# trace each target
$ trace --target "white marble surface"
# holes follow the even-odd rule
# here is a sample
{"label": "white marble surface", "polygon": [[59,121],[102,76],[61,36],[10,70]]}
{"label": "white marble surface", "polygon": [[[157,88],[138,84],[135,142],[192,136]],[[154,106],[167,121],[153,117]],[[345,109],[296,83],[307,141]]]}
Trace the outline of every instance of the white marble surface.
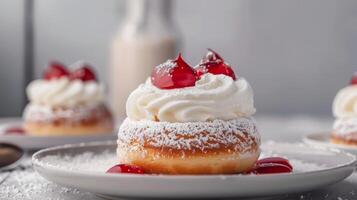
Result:
{"label": "white marble surface", "polygon": [[[9,174],[6,172],[0,172],[0,200],[30,200],[34,199],[39,200],[95,200],[102,199],[90,193],[71,188],[64,187],[47,181],[41,177],[32,169],[29,157],[21,163],[22,168],[19,168]],[[331,125],[332,119],[321,118],[305,116],[284,117],[258,116],[257,121],[259,125],[260,131],[263,137],[263,141],[273,140],[278,141],[300,141],[302,135],[314,132],[326,131],[330,129]],[[345,180],[337,184],[328,187],[313,191],[300,194],[289,194],[277,197],[269,197],[269,199],[303,200],[353,200],[357,199],[357,173],[355,173]],[[1,185],[1,179],[8,177]]]}

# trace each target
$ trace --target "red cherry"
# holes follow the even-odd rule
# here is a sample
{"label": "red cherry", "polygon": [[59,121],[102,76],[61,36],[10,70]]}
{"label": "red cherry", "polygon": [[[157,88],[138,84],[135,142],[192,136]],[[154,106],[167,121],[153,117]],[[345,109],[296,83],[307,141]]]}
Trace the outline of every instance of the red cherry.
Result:
{"label": "red cherry", "polygon": [[223,74],[232,77],[233,80],[237,80],[234,72],[230,66],[226,63],[224,61],[222,57],[217,53],[211,49],[208,49],[208,52],[205,57],[201,60],[200,64],[196,67],[196,72],[199,77],[204,74],[206,73],[219,74]]}
{"label": "red cherry", "polygon": [[154,68],[151,74],[151,78],[152,84],[161,89],[171,89],[187,87],[194,86],[197,79],[196,73],[195,73],[194,69],[185,62],[182,57],[180,53],[177,58],[174,60],[169,60],[162,64],[155,67]]}
{"label": "red cherry", "polygon": [[9,134],[19,135],[23,135],[25,134],[25,130],[21,127],[10,127],[6,129],[5,128],[4,134],[8,134],[11,135]]}
{"label": "red cherry", "polygon": [[264,163],[256,166],[251,172],[251,173],[256,174],[267,174],[284,173],[291,173],[292,171],[292,169],[285,165],[276,163]]}
{"label": "red cherry", "polygon": [[110,168],[107,172],[108,173],[125,173],[140,174],[144,174],[144,170],[140,167],[132,165],[124,164],[120,164],[116,165]]}
{"label": "red cherry", "polygon": [[279,157],[267,157],[269,158],[264,158],[257,161],[256,164],[256,165],[260,166],[259,165],[272,163],[277,164],[281,164],[286,166],[290,168],[291,169],[293,169],[292,165],[291,165],[287,159]]}
{"label": "red cherry", "polygon": [[74,70],[70,75],[70,79],[73,80],[81,80],[85,82],[86,81],[96,81],[96,77],[95,74],[92,69],[91,66],[85,63],[79,63],[77,69]]}
{"label": "red cherry", "polygon": [[48,66],[45,70],[43,76],[44,79],[46,80],[57,79],[65,76],[69,76],[69,72],[66,67],[62,64],[58,62],[50,62]]}
{"label": "red cherry", "polygon": [[355,72],[352,77],[350,81],[350,85],[354,85],[357,84],[357,72]]}

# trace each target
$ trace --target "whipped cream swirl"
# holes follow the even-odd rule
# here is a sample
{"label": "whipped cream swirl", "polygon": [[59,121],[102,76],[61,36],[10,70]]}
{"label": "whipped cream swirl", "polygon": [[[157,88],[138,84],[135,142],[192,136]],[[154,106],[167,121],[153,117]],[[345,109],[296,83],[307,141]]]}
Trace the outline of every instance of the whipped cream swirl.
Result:
{"label": "whipped cream swirl", "polygon": [[230,76],[220,75],[214,75],[209,73],[204,75],[197,81],[195,86],[176,89],[164,90],[154,86],[149,79],[130,94],[126,104],[127,116],[132,120],[144,120],[174,122],[186,122],[211,121],[216,119],[229,120],[241,117],[248,117],[254,114],[255,110],[253,98],[253,91],[249,84],[244,78],[240,78],[235,81]]}
{"label": "whipped cream swirl", "polygon": [[41,79],[32,81],[28,86],[26,91],[31,104],[43,105],[55,107],[73,107],[81,105],[93,105],[103,102],[104,96],[103,87],[95,81],[91,81],[71,80],[67,77],[62,77],[62,78],[50,80],[43,80]]}
{"label": "whipped cream swirl", "polygon": [[336,118],[344,118],[357,117],[357,86],[355,85],[350,85],[340,90],[337,94],[334,100],[333,105],[333,113]]}

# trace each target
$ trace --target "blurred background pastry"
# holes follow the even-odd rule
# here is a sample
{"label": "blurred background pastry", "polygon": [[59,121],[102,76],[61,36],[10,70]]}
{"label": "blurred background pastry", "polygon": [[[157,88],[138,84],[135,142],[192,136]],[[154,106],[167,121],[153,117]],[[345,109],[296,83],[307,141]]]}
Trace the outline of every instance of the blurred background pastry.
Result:
{"label": "blurred background pastry", "polygon": [[330,140],[334,143],[340,144],[357,146],[357,73],[355,73],[352,78],[349,85],[341,89],[337,94],[334,100],[333,105],[333,113],[336,118],[333,127],[333,132]]}
{"label": "blurred background pastry", "polygon": [[30,102],[26,107],[23,114],[24,122],[24,127],[27,133],[33,135],[51,136],[60,135],[84,135],[112,133],[114,126],[114,121],[111,113],[105,103],[104,91],[103,85],[99,83],[93,70],[89,65],[83,62],[77,62],[72,67],[72,71],[69,71],[63,64],[56,62],[51,62],[43,73],[43,78],[32,81],[28,86],[26,91]]}

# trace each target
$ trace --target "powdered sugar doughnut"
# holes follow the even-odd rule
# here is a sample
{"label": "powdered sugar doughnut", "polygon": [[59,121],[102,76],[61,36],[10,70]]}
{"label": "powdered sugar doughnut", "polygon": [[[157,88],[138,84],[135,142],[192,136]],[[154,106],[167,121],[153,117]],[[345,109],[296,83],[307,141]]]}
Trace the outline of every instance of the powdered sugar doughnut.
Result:
{"label": "powdered sugar doughnut", "polygon": [[348,118],[336,119],[333,126],[333,131],[331,137],[331,142],[338,144],[351,145],[356,146],[357,144],[357,118],[351,117],[353,118]]}
{"label": "powdered sugar doughnut", "polygon": [[73,108],[53,107],[42,105],[28,104],[24,111],[24,127],[27,133],[31,135],[46,136],[71,135],[81,135],[104,134],[112,132],[114,128],[113,118],[106,105],[102,104],[87,106],[80,106]]}
{"label": "powdered sugar doughnut", "polygon": [[334,100],[333,105],[333,113],[336,118],[333,127],[333,131],[331,135],[331,142],[339,144],[357,146],[357,84],[352,84],[345,87],[340,90],[337,94]]}
{"label": "powdered sugar doughnut", "polygon": [[254,120],[249,117],[247,118],[239,118],[231,120],[216,120],[209,122],[188,122],[182,123],[158,122],[146,120],[134,121],[127,118],[120,127],[118,135],[118,147],[117,152],[120,163],[127,163],[137,165],[141,167],[147,172],[152,173],[175,174],[226,174],[244,172],[249,170],[259,157],[260,151],[259,147],[260,143],[260,138]]}
{"label": "powdered sugar doughnut", "polygon": [[242,77],[237,78],[228,64],[224,62],[223,58],[213,51],[210,51],[199,66],[205,69],[199,73],[188,65],[180,55],[174,60],[170,60],[154,68],[150,78],[144,83],[140,85],[129,95],[126,105],[127,118],[120,127],[118,135],[118,145],[117,152],[119,163],[140,166],[146,173],[169,174],[230,174],[246,172],[252,169],[260,154],[260,139],[255,122],[251,116],[255,113],[253,91],[247,80]]}

